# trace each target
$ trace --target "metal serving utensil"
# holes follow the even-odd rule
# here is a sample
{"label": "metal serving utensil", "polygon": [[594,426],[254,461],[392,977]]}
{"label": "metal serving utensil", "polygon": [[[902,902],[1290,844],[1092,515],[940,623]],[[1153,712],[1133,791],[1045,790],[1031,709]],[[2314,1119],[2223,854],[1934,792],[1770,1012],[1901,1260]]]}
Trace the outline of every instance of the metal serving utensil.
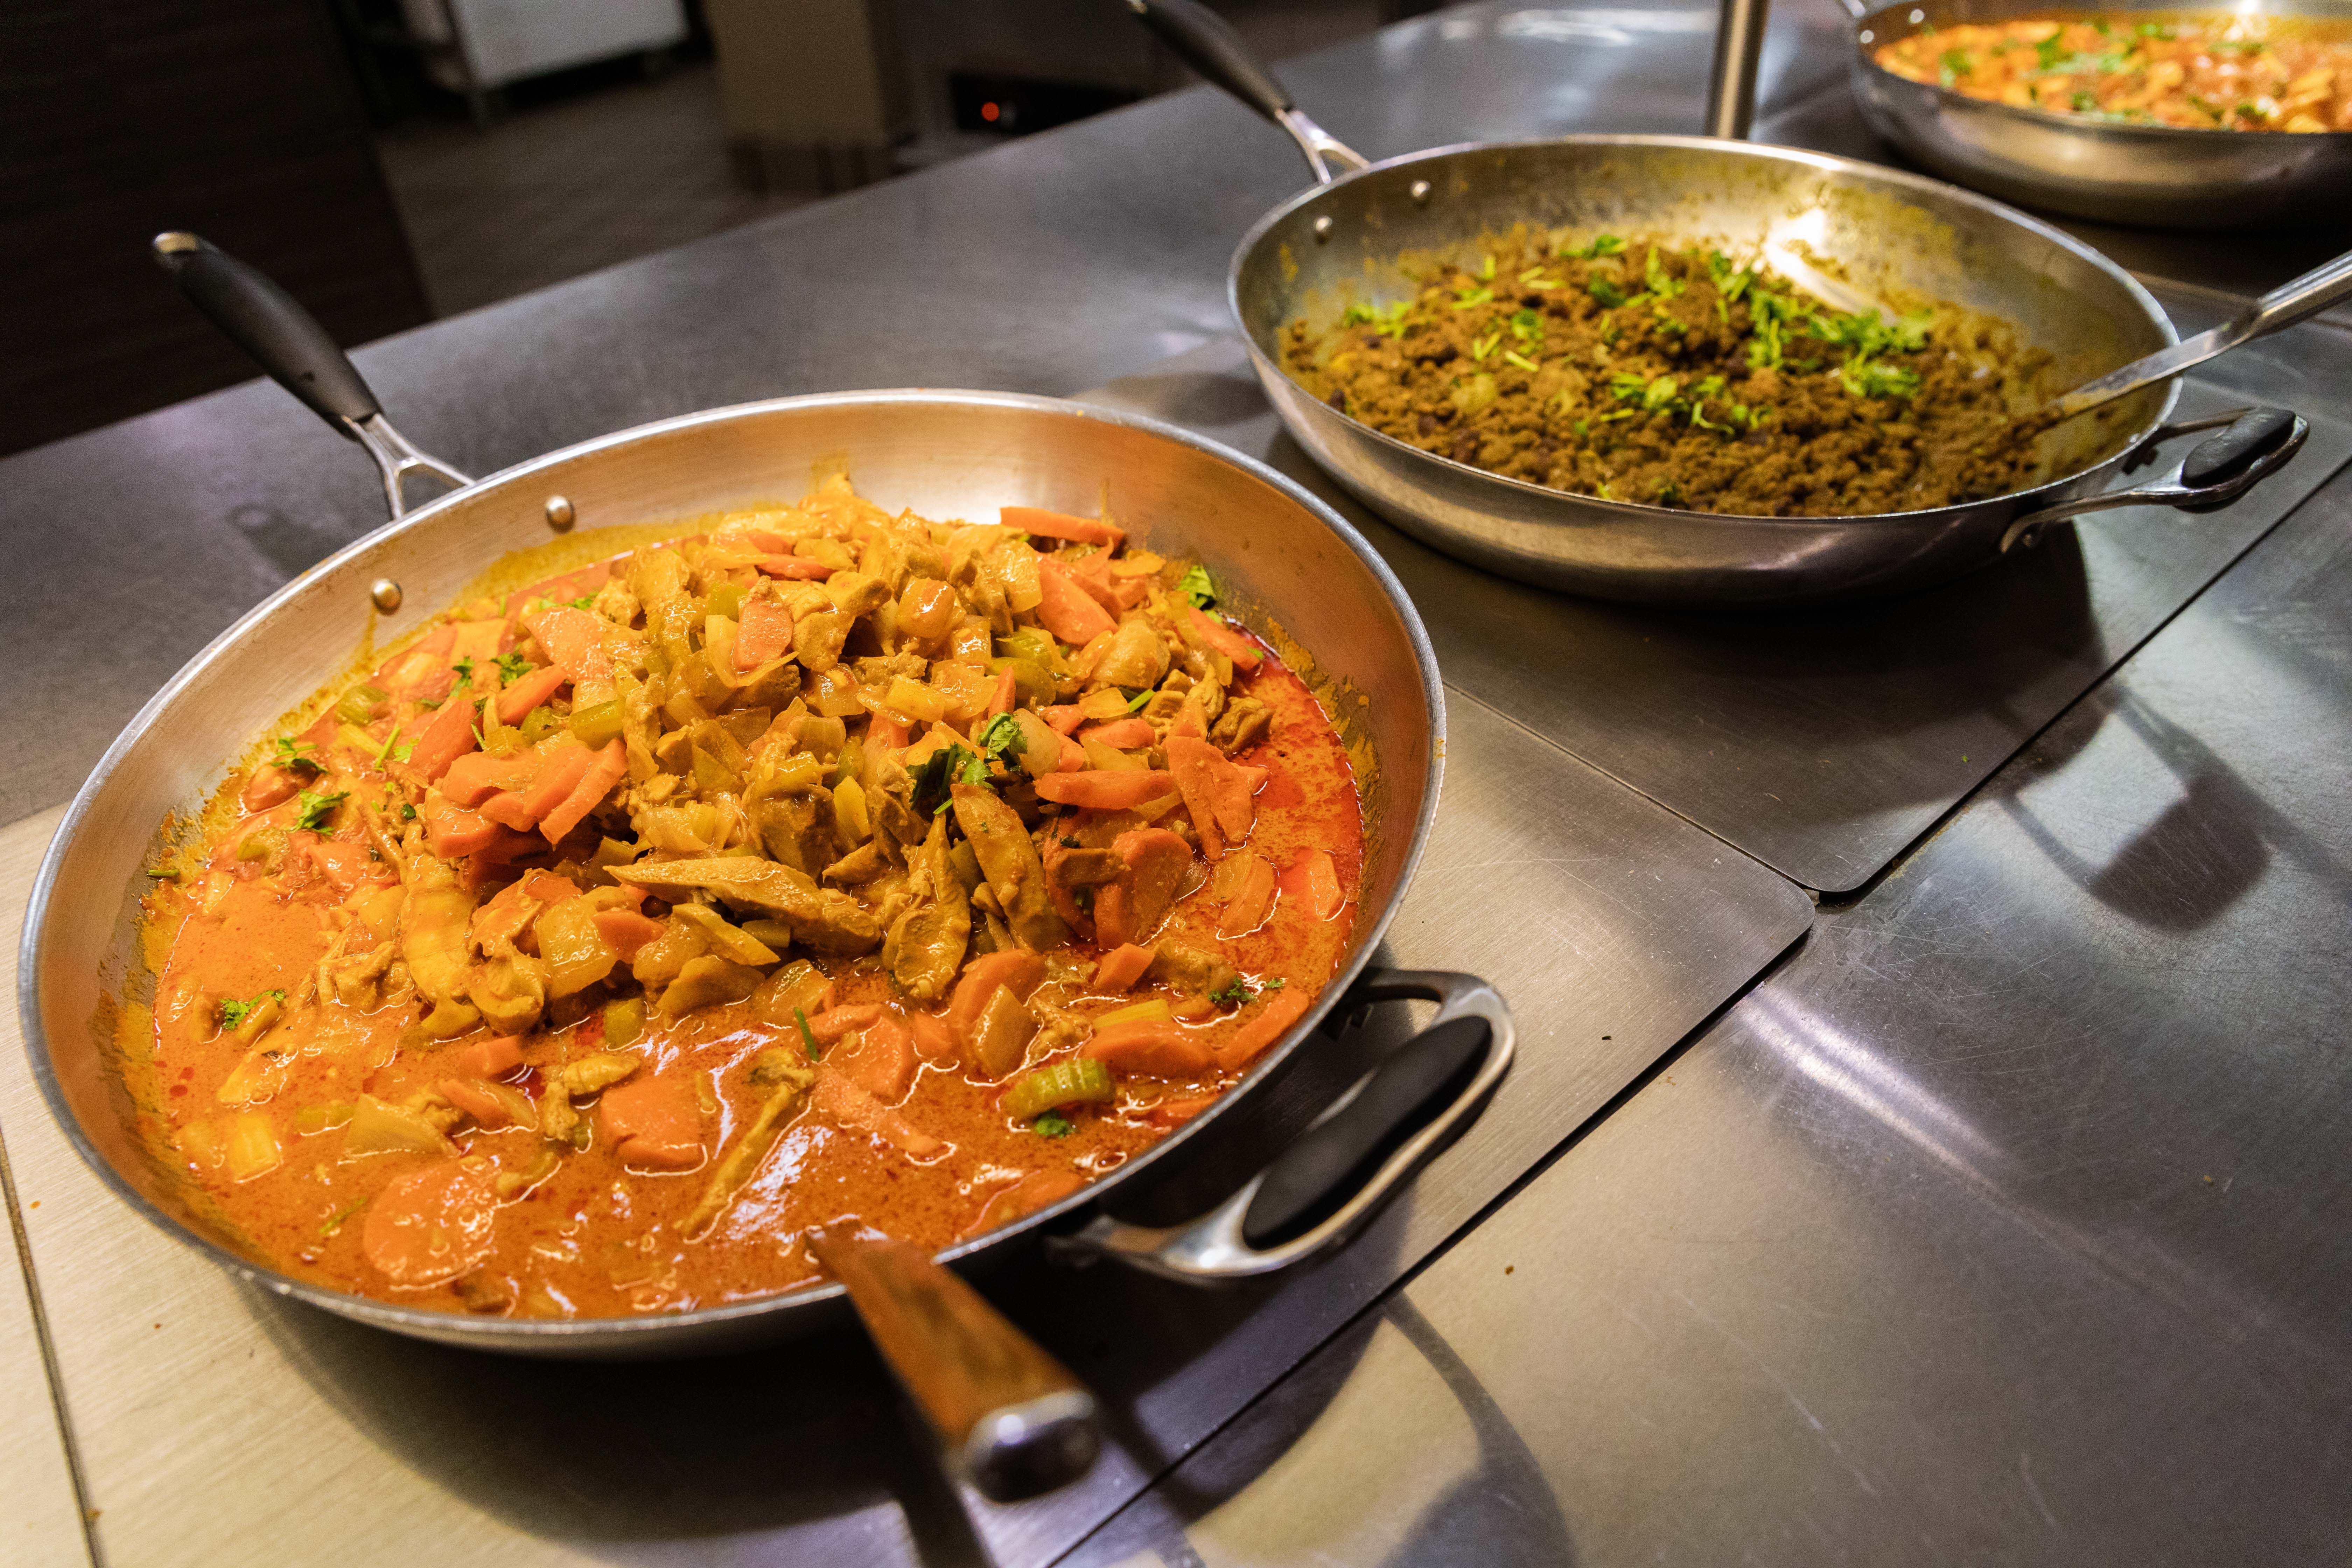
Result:
{"label": "metal serving utensil", "polygon": [[2037,423],[2054,425],[2138,390],[2168,380],[2245,343],[2280,331],[2352,297],[2352,252],[2333,259],[2263,294],[2231,321],[2137,359],[2051,401],[2029,418]]}

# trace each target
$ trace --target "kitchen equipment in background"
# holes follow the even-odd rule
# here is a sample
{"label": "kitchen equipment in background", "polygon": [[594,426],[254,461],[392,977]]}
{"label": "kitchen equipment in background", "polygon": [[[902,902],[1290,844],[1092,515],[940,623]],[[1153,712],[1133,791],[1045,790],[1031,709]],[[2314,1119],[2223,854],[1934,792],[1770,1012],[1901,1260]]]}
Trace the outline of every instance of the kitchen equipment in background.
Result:
{"label": "kitchen equipment in background", "polygon": [[400,0],[402,14],[414,38],[425,50],[425,69],[442,86],[465,96],[478,124],[488,119],[488,94],[512,82],[569,68],[634,53],[649,53],[677,45],[688,35],[682,0]]}

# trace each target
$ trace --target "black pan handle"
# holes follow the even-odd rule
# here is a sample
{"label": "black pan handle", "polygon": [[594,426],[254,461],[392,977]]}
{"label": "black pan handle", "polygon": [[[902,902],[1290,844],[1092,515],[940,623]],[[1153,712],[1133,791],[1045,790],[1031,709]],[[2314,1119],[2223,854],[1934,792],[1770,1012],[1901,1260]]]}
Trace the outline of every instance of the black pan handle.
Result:
{"label": "black pan handle", "polygon": [[2147,437],[2143,451],[2171,437],[2211,429],[2221,431],[2195,447],[2179,465],[2146,484],[2074,498],[2012,521],[2003,533],[2000,551],[2035,545],[2042,531],[2059,521],[2087,513],[2135,505],[2162,506],[2196,513],[2217,510],[2228,506],[2287,465],[2308,439],[2309,422],[2290,411],[2268,407],[2235,410],[2163,426]]}
{"label": "black pan handle", "polygon": [[382,412],[379,401],[337,343],[305,308],[270,278],[191,233],[165,232],[152,241],[155,258],[195,306],[275,379],[343,435],[357,439],[353,426]]}
{"label": "black pan handle", "polygon": [[1289,92],[1264,62],[1258,59],[1231,26],[1198,0],[1124,0],[1124,4],[1169,47],[1206,79],[1286,131],[1296,140],[1320,184],[1331,183],[1335,163],[1347,170],[1362,169],[1370,162],[1338,141],[1297,108]]}
{"label": "black pan handle", "polygon": [[473,483],[466,474],[415,447],[384,418],[380,402],[339,345],[303,306],[271,279],[192,233],[170,230],[152,239],[152,253],[195,306],[269,374],[340,433],[362,444],[380,469],[392,518],[400,519],[406,510],[401,479],[411,470],[425,470],[459,488]]}
{"label": "black pan handle", "polygon": [[1460,973],[1370,971],[1334,1009],[1335,1013],[1384,1000],[1420,998],[1440,1004],[1430,1026],[1386,1057],[1272,1163],[1210,1213],[1183,1226],[1163,1228],[1133,1226],[1102,1214],[1073,1236],[1054,1239],[1055,1249],[1087,1256],[1108,1256],[1148,1271],[1198,1282],[1242,1278],[1277,1269],[1346,1241],[1478,1111],[1510,1068],[1516,1034],[1508,1006],[1486,982]]}

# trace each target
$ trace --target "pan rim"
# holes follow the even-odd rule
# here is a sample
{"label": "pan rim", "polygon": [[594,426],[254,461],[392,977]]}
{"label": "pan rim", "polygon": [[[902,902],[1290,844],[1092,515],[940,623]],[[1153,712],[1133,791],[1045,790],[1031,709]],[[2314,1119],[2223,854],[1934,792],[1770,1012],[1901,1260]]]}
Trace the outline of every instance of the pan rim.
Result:
{"label": "pan rim", "polygon": [[[483,1350],[552,1353],[575,1342],[624,1356],[632,1341],[656,1355],[664,1339],[712,1334],[755,1320],[840,1299],[845,1289],[832,1281],[681,1313],[556,1320],[484,1318],[410,1307],[302,1281],[240,1255],[165,1213],[124,1179],[85,1135],[53,1069],[40,996],[43,941],[64,860],[124,760],[189,686],[318,577],[343,569],[457,507],[510,489],[550,468],[652,437],[802,408],[912,405],[1003,409],[1108,425],[1167,440],[1240,470],[1293,501],[1329,530],[1368,568],[1400,617],[1431,717],[1427,781],[1390,895],[1352,942],[1353,955],[1333,976],[1313,1005],[1220,1101],[1221,1107],[1251,1091],[1299,1048],[1370,963],[1423,860],[1441,795],[1446,736],[1444,683],[1425,626],[1402,584],[1366,538],[1326,502],[1268,465],[1193,432],[1140,414],[1034,394],[912,386],[806,394],[721,405],[626,427],[510,465],[440,496],[369,532],[291,578],[194,653],[122,728],[70,801],[41,858],[27,901],[18,944],[17,1008],[22,1047],[49,1116],[86,1165],[114,1195],[170,1237],[235,1276],[273,1294],[396,1333]],[[1000,1247],[1086,1210],[1196,1135],[1215,1118],[1214,1108],[1060,1201],[934,1256],[949,1265]]]}
{"label": "pan rim", "polygon": [[[1938,104],[1995,112],[2021,122],[2124,142],[2198,140],[2215,145],[2236,144],[2257,139],[2255,145],[2287,146],[2306,143],[2340,145],[2352,141],[2352,131],[2291,132],[2269,129],[2241,131],[2158,124],[2133,125],[2092,121],[2077,115],[2014,105],[1966,94],[1937,83],[1921,82],[1895,74],[1878,63],[1863,43],[1861,33],[1896,13],[1916,6],[1917,0],[1897,0],[1851,20],[1849,35],[1855,66],[1891,84],[1933,95]],[[2272,8],[2275,0],[2255,0],[2263,8],[2253,14],[2352,23],[2352,10],[2328,16],[2293,8]],[[1916,35],[1916,26],[1901,37]]]}
{"label": "pan rim", "polygon": [[[1809,150],[1681,134],[1580,132],[1559,136],[1450,143],[1382,160],[1295,194],[1266,213],[1241,237],[1228,264],[1227,310],[1257,371],[1299,384],[1258,342],[1241,310],[1240,285],[1245,262],[1276,227],[1296,214],[1354,184],[1384,173],[1465,155],[1571,146],[1654,146],[1806,165],[1826,172],[1853,173],[1901,188],[1952,197],[2034,234],[2111,277],[2156,327],[2167,348],[2181,341],[2168,316],[2139,281],[2110,258],[2054,226],[2000,201],[1930,176]],[[1633,521],[1687,519],[1727,525],[1811,529],[1828,526],[1907,528],[1949,521],[1988,505],[2041,505],[2091,481],[2140,448],[2168,418],[2179,397],[2179,378],[2167,382],[2159,408],[2111,455],[2071,474],[2026,489],[1933,509],[1830,517],[1788,517],[1708,511],[1604,500],[1498,474],[1423,450],[1318,403],[1334,418],[1406,458],[1440,465],[1446,470],[1546,504],[1567,500]]]}

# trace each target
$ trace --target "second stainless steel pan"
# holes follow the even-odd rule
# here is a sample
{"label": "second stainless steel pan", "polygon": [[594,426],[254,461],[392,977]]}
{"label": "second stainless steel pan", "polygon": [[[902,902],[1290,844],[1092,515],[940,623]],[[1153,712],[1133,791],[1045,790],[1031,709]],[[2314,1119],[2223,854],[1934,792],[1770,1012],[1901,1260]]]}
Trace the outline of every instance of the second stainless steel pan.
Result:
{"label": "second stainless steel pan", "polygon": [[2084,512],[2138,503],[2207,508],[2232,500],[2291,458],[2308,430],[2301,420],[2265,420],[2271,443],[2115,491],[2098,489],[2134,454],[2164,437],[2231,420],[2168,426],[2177,388],[2148,387],[2043,437],[2042,483],[1997,498],[1934,510],[1844,518],[1743,517],[1601,500],[1493,475],[1377,433],[1313,397],[1282,370],[1277,336],[1294,319],[1328,326],[1350,304],[1408,298],[1418,287],[1403,267],[1412,255],[1475,257],[1481,237],[1523,225],[1664,237],[1745,253],[1803,251],[1835,261],[1863,295],[1926,297],[2006,321],[2052,356],[2044,391],[2061,392],[2177,341],[2166,314],[2129,275],[2090,247],[2015,210],[1939,182],[1847,159],[1725,140],[1648,135],[1595,135],[1435,149],[1370,164],[1314,124],[1215,16],[1192,0],[1126,0],[1129,6],[1205,76],[1290,132],[1323,183],[1274,209],[1242,239],[1232,263],[1229,300],[1264,389],[1291,436],[1346,489],[1399,526],[1445,551],[1522,580],[1615,600],[1734,606],[1805,604],[1885,595],[1927,585],[1983,566],[2044,526]]}
{"label": "second stainless steel pan", "polygon": [[[2029,0],[1923,0],[1873,8],[1865,0],[1843,0],[1853,17],[1852,79],[1857,103],[1878,133],[1929,167],[1969,186],[2027,205],[2096,220],[2182,229],[2241,229],[2263,224],[2306,224],[2331,218],[2352,191],[2352,132],[2201,130],[2164,125],[2119,124],[1995,102],[1894,74],[1874,63],[1878,49],[1923,31],[2048,15],[2050,8]],[[2233,16],[2352,22],[2352,6],[2338,0],[2245,0],[2226,8]],[[2151,0],[2116,0],[2097,10],[2179,15],[2181,7]]]}

